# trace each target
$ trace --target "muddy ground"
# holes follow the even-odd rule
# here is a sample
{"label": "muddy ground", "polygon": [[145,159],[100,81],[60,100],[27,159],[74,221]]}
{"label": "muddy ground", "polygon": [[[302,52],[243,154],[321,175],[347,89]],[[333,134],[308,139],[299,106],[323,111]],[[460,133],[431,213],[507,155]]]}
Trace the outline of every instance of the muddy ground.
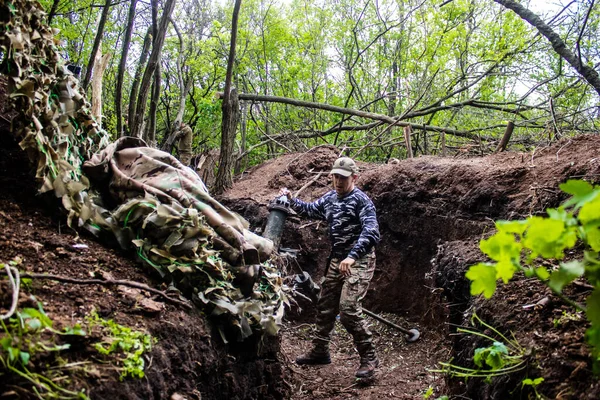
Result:
{"label": "muddy ground", "polygon": [[[523,377],[544,377],[537,391],[552,399],[600,399],[600,388],[593,374],[584,339],[585,319],[560,319],[576,313],[534,281],[523,278],[501,289],[490,302],[470,297],[464,272],[468,266],[482,259],[478,249],[478,240],[493,229],[493,220],[521,218],[559,204],[565,198],[556,187],[568,178],[600,179],[600,136],[583,136],[520,153],[508,153],[476,158],[421,157],[391,165],[359,164],[362,170],[358,185],[372,197],[377,209],[383,239],[377,250],[378,267],[364,306],[399,325],[419,329],[423,337],[414,344],[405,343],[403,334],[384,324],[370,320],[382,364],[371,382],[359,382],[353,378],[359,359],[344,328],[336,327],[331,366],[299,367],[292,360],[310,346],[314,305],[299,297],[292,305],[277,338],[224,345],[202,312],[166,302],[146,291],[134,294],[122,288],[35,280],[21,295],[20,304],[27,305],[32,292],[59,326],[83,319],[93,307],[102,316],[153,334],[158,340],[147,359],[146,378],[119,381],[118,373],[105,364],[98,364],[93,373],[75,370],[69,387],[85,387],[94,399],[158,399],[171,398],[204,399],[389,399],[422,399],[429,389],[433,398],[443,395],[463,399],[490,399],[527,398],[532,393],[520,390]],[[21,256],[25,272],[58,274],[83,279],[99,275],[142,282],[159,289],[167,289],[157,278],[135,261],[133,256],[67,228],[54,200],[37,194],[26,162],[3,123],[0,162],[0,246],[1,262]],[[285,186],[307,201],[328,191],[327,171],[339,150],[326,146],[274,159],[245,173],[222,199],[227,206],[245,216],[254,230],[261,233],[268,214],[267,203]],[[483,320],[508,336],[512,332],[520,344],[528,349],[528,368],[520,372],[494,379],[489,385],[475,378],[465,382],[433,372],[442,360],[468,365],[474,348],[482,345],[469,336],[456,335],[456,326],[467,326],[474,309]],[[289,276],[306,269],[318,280],[322,276],[328,253],[325,224],[290,216],[281,243],[292,254],[282,262],[283,274]],[[8,398],[27,398],[19,382],[2,379],[0,390]],[[582,280],[569,288],[569,296],[581,301],[591,288]],[[97,360],[85,342],[72,356],[76,360]],[[0,311],[6,312],[10,299],[5,280],[0,286]],[[149,307],[138,295],[155,302]]]}

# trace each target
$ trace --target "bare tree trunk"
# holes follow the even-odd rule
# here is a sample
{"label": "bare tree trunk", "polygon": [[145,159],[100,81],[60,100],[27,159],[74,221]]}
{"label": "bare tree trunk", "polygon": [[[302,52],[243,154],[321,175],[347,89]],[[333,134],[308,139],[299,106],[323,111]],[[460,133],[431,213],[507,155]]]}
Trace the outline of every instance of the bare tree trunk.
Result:
{"label": "bare tree trunk", "polygon": [[96,56],[96,54],[99,50],[101,41],[103,35],[106,22],[110,9],[110,0],[106,0],[101,16],[98,27],[92,50],[88,64],[86,69],[86,73],[82,83],[82,88],[86,92],[90,82]]}
{"label": "bare tree trunk", "polygon": [[173,132],[178,129],[182,122],[185,111],[186,99],[192,85],[192,77],[185,73],[183,63],[183,55],[184,51],[183,44],[183,38],[177,26],[173,20],[172,24],[179,38],[179,52],[177,62],[178,82],[180,94],[180,99],[178,108],[171,132]]}
{"label": "bare tree trunk", "polygon": [[150,51],[150,47],[152,40],[152,36],[151,31],[152,27],[149,27],[145,37],[141,55],[136,71],[132,85],[130,94],[128,110],[128,117],[127,122],[128,130],[130,133],[132,129],[132,125],[134,121],[140,82],[143,70],[147,60]]}
{"label": "bare tree trunk", "polygon": [[600,76],[597,71],[583,63],[581,59],[568,49],[561,37],[537,15],[516,1],[510,0],[493,0],[497,3],[513,11],[523,19],[529,23],[534,27],[545,37],[549,40],[555,52],[568,62],[596,91],[600,96]]}
{"label": "bare tree trunk", "polygon": [[161,83],[161,66],[159,62],[155,69],[154,75],[154,79],[152,87],[152,96],[150,101],[149,120],[148,129],[145,131],[144,136],[145,141],[152,147],[156,147],[156,117],[160,93]]}
{"label": "bare tree trunk", "polygon": [[[239,154],[245,154],[246,150],[247,124],[248,102],[242,102],[241,107],[240,130],[241,133]],[[239,174],[245,166],[246,157],[244,156],[240,158],[236,158],[234,169],[234,174]]]}
{"label": "bare tree trunk", "polygon": [[233,163],[233,152],[235,137],[235,133],[238,120],[239,100],[236,89],[231,89],[227,106],[223,100],[222,133],[221,144],[219,158],[219,164],[215,182],[214,192],[219,195],[232,186],[233,181],[231,172],[231,168]]}
{"label": "bare tree trunk", "polygon": [[152,50],[149,61],[143,76],[141,84],[134,117],[134,121],[132,125],[131,136],[140,137],[140,132],[141,124],[144,118],[148,96],[154,73],[158,65],[168,26],[171,14],[175,4],[175,0],[166,0],[158,28],[157,34],[153,39],[153,43]]}
{"label": "bare tree trunk", "polygon": [[95,72],[92,78],[92,91],[91,112],[100,126],[102,125],[102,89],[103,73],[107,66],[111,56],[110,52],[103,55],[98,52],[98,58],[95,62],[96,66],[95,68]]}
{"label": "bare tree trunk", "polygon": [[120,138],[125,135],[122,122],[122,89],[128,54],[131,41],[131,37],[134,23],[137,0],[131,0],[128,15],[128,21],[126,31],[123,38],[123,43],[120,64],[119,62],[115,98],[115,103],[117,123],[117,134]]}
{"label": "bare tree trunk", "polygon": [[440,132],[441,139],[442,155],[442,156],[446,157],[447,155],[446,139],[445,132]]}
{"label": "bare tree trunk", "polygon": [[60,0],[54,0],[51,7],[50,12],[49,10],[48,15],[47,24],[50,25],[51,25],[52,20],[55,15],[60,2]]}
{"label": "bare tree trunk", "polygon": [[[178,108],[175,119],[164,136],[161,147],[162,150],[171,153],[174,143],[179,139],[181,123],[182,123],[185,110],[187,95],[191,89],[192,85],[192,80],[191,76],[185,76],[184,71],[182,58],[183,54],[183,38],[177,25],[173,20],[170,20],[179,38],[179,52],[177,60],[177,80],[180,92],[180,99]],[[188,150],[191,154],[191,141],[190,141]],[[193,133],[191,133],[191,137],[193,137]]]}
{"label": "bare tree trunk", "polygon": [[234,7],[232,19],[232,27],[230,49],[225,84],[222,106],[222,132],[219,162],[219,166],[215,182],[215,190],[216,194],[222,194],[227,188],[231,187],[233,182],[231,174],[231,169],[233,162],[233,149],[235,137],[238,114],[239,100],[236,90],[231,88],[231,84],[235,57],[235,51],[237,35],[237,27],[241,0],[236,0]]}

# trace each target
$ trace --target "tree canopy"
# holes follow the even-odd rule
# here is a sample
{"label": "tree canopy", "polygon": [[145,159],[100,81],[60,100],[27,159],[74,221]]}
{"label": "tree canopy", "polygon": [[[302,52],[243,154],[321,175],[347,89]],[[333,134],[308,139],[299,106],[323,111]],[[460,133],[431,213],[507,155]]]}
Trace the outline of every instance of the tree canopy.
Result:
{"label": "tree canopy", "polygon": [[[508,126],[515,128],[510,145],[524,150],[562,137],[598,131],[600,85],[598,81],[600,9],[594,0],[572,1],[561,6],[548,6],[543,1],[477,0],[335,0],[247,0],[241,3],[237,25],[237,46],[230,79],[240,98],[240,112],[233,154],[236,172],[283,152],[304,150],[320,144],[335,144],[349,155],[371,161],[384,161],[413,154],[442,154],[474,148],[481,153],[494,151]],[[174,132],[179,121],[187,122],[194,130],[194,151],[201,154],[219,148],[221,140],[221,94],[225,85],[232,26],[233,1],[212,3],[207,0],[164,0],[140,1],[42,0],[52,26],[60,30],[57,34],[65,59],[82,70],[80,79],[95,74],[92,52],[95,42],[101,53],[113,55],[103,75],[103,126],[115,137],[127,134],[137,135],[158,146]],[[406,126],[413,140],[405,141]]]}

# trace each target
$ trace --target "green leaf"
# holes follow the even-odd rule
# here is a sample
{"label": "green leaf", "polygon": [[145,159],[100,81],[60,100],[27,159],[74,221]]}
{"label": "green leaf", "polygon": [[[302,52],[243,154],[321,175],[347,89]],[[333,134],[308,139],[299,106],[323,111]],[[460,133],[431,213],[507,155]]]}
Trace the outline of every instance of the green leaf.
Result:
{"label": "green leaf", "polygon": [[0,344],[5,351],[8,351],[8,348],[11,347],[12,343],[12,338],[8,336],[1,338],[0,340]]}
{"label": "green leaf", "polygon": [[82,328],[80,324],[76,324],[72,327],[65,327],[63,331],[63,332],[60,333],[63,335],[69,335],[86,336],[86,333]]}
{"label": "green leaf", "polygon": [[[596,196],[596,198],[592,201],[587,202],[580,208],[582,209],[579,211],[578,218],[584,226],[593,222],[600,222],[600,196]],[[600,190],[596,192],[600,192]]]}
{"label": "green leaf", "polygon": [[576,260],[565,263],[561,263],[559,269],[553,272],[550,276],[548,284],[550,288],[559,293],[561,292],[564,286],[570,283],[581,276],[585,273],[585,266],[583,262]]}
{"label": "green leaf", "polygon": [[563,257],[563,252],[565,248],[570,248],[575,244],[577,239],[574,228],[567,230],[563,221],[550,219],[539,217],[530,217],[530,226],[525,235],[523,245],[532,251],[531,257],[534,258],[539,255],[548,259],[555,258],[559,259]]}
{"label": "green leaf", "polygon": [[9,358],[9,359],[11,362],[17,360],[19,356],[20,350],[20,349],[13,347],[8,347],[7,352],[8,350]]}
{"label": "green leaf", "polygon": [[470,291],[471,295],[477,295],[482,293],[487,298],[491,298],[496,289],[496,269],[493,264],[485,263],[479,263],[469,268],[465,275],[468,279],[472,281]]}
{"label": "green leaf", "polygon": [[589,183],[583,180],[569,180],[564,183],[559,185],[559,188],[564,192],[572,195],[581,197],[586,195],[593,191],[593,186]]}
{"label": "green leaf", "polygon": [[[596,288],[593,292],[587,299],[587,308],[586,312],[587,318],[592,324],[600,326],[600,288]],[[600,345],[600,343],[597,344]]]}
{"label": "green leaf", "polygon": [[512,278],[517,270],[517,268],[513,262],[509,260],[500,260],[496,265],[496,279],[502,279],[505,284]]}
{"label": "green leaf", "polygon": [[36,331],[42,328],[42,324],[40,320],[37,318],[30,318],[32,319],[28,319],[26,323],[29,328],[34,331]]}
{"label": "green leaf", "polygon": [[30,359],[30,354],[27,352],[22,351],[19,355],[22,365],[26,366],[28,363]]}
{"label": "green leaf", "polygon": [[536,276],[542,281],[546,281],[550,276],[550,274],[546,268],[542,266],[534,269],[535,273]]}
{"label": "green leaf", "polygon": [[512,233],[517,234],[521,236],[528,226],[528,221],[524,220],[510,221],[501,220],[495,222],[496,228],[500,231],[507,233]]}
{"label": "green leaf", "polygon": [[474,362],[478,367],[482,368],[484,363],[489,366],[493,370],[502,368],[506,364],[505,361],[504,356],[508,355],[508,350],[504,344],[500,342],[494,342],[492,346],[485,348],[480,348],[476,349],[473,358]]}
{"label": "green leaf", "polygon": [[479,348],[475,349],[473,360],[476,365],[480,368],[483,368],[485,362],[485,358],[487,354],[487,348]]}
{"label": "green leaf", "polygon": [[574,196],[561,205],[565,208],[573,206],[577,209],[586,203],[594,199],[597,195],[598,191],[594,191],[593,186],[587,182],[582,180],[570,180],[565,183],[560,185],[561,190]]}
{"label": "green leaf", "polygon": [[500,231],[487,239],[480,241],[480,247],[481,251],[488,255],[492,259],[496,261],[519,259],[520,253],[522,247],[520,243],[516,242],[514,234]]}
{"label": "green leaf", "polygon": [[522,383],[523,386],[527,385],[531,386],[536,387],[544,381],[544,377],[540,377],[533,380],[528,378],[523,380]]}
{"label": "green leaf", "polygon": [[577,220],[573,217],[572,213],[568,212],[563,208],[557,209],[547,209],[546,211],[550,219],[562,221],[568,226],[577,225]]}
{"label": "green leaf", "polygon": [[587,244],[595,251],[600,251],[600,226],[593,226],[589,225],[584,228],[584,230]]}

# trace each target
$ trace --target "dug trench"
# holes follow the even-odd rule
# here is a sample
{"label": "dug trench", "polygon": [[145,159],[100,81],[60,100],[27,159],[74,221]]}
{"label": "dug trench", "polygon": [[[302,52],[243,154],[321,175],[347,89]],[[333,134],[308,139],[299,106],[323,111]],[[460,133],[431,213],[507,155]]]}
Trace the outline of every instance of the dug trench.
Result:
{"label": "dug trench", "polygon": [[[430,391],[432,396],[447,395],[473,399],[522,399],[536,395],[531,388],[521,385],[524,378],[545,378],[536,391],[550,398],[573,399],[594,399],[600,397],[600,388],[592,370],[589,348],[585,344],[585,316],[561,321],[561,316],[578,314],[542,285],[520,276],[487,301],[470,295],[469,284],[464,275],[468,267],[486,259],[479,249],[479,241],[494,231],[494,220],[523,219],[530,215],[544,215],[547,208],[556,207],[567,198],[557,187],[569,179],[585,179],[596,183],[600,178],[600,137],[580,136],[527,152],[502,153],[484,157],[464,158],[421,157],[390,165],[359,163],[362,172],[357,184],[372,198],[377,210],[382,240],[377,248],[377,269],[364,304],[365,308],[380,313],[402,327],[418,327],[423,337],[416,343],[407,344],[400,332],[370,320],[382,362],[374,382],[363,385],[352,378],[359,358],[341,325],[335,329],[333,364],[323,367],[299,368],[290,361],[310,347],[310,329],[306,324],[314,318],[314,305],[302,299],[291,309],[281,337],[283,358],[287,363],[293,398],[366,398],[420,399]],[[325,146],[300,154],[291,154],[267,162],[253,169],[227,193],[226,201],[229,206],[247,217],[256,230],[262,229],[267,215],[266,205],[283,186],[305,200],[314,200],[331,188],[326,172],[339,153],[337,149]],[[433,371],[440,368],[438,363],[451,360],[458,365],[473,367],[473,350],[492,344],[474,335],[457,334],[457,327],[476,329],[470,322],[474,312],[490,326],[509,338],[513,335],[526,354],[526,368],[517,372],[501,375],[486,383],[481,379],[448,379]],[[289,216],[281,245],[297,254],[287,266],[287,274],[307,270],[317,282],[324,272],[328,249],[325,224]],[[590,292],[590,285],[577,280],[567,291],[568,297],[581,302]]]}
{"label": "dug trench", "polygon": [[[152,307],[144,306],[124,288],[76,285],[35,279],[21,294],[20,305],[30,304],[29,294],[34,294],[58,327],[80,320],[94,308],[101,316],[152,334],[157,340],[148,358],[145,378],[119,381],[118,373],[95,358],[87,342],[73,350],[78,360],[91,362],[91,367],[73,373],[68,387],[85,387],[91,398],[106,399],[202,399],[376,399],[421,399],[430,391],[432,398],[443,395],[475,399],[529,398],[532,389],[520,385],[524,377],[544,377],[537,391],[552,399],[599,399],[600,392],[584,339],[585,317],[554,323],[572,310],[540,285],[522,276],[500,290],[490,301],[470,296],[464,270],[484,258],[478,248],[479,239],[492,232],[495,219],[515,219],[542,212],[566,199],[557,186],[570,178],[586,178],[593,182],[600,176],[599,136],[581,136],[532,151],[473,158],[420,157],[391,165],[359,163],[362,172],[357,185],[370,195],[376,205],[382,238],[377,250],[377,269],[364,305],[398,325],[419,330],[423,336],[415,343],[406,343],[402,333],[373,319],[368,319],[382,363],[373,381],[361,382],[353,378],[359,359],[346,332],[336,325],[331,365],[319,367],[298,367],[292,360],[310,347],[314,305],[300,297],[293,297],[279,336],[225,345],[204,313],[163,302],[148,293],[144,296],[155,301]],[[37,195],[25,157],[2,127],[0,214],[2,262],[20,256],[25,272],[63,274],[82,279],[99,274],[146,283],[161,290],[167,287],[126,253],[65,227],[55,201]],[[283,186],[300,193],[301,199],[312,200],[329,190],[327,172],[339,150],[326,145],[304,153],[290,154],[265,162],[240,177],[220,201],[246,218],[254,231],[261,233],[268,215],[267,205]],[[470,335],[456,335],[456,326],[469,326],[473,311],[497,330],[515,338],[527,351],[527,368],[514,374],[499,376],[491,381],[450,379],[435,371],[439,363],[453,359],[453,363],[470,367],[474,349],[486,344]],[[318,281],[324,270],[328,252],[325,224],[288,216],[281,245],[292,255],[281,260],[282,273],[291,286],[293,275],[305,269]],[[578,282],[567,290],[569,296],[579,301],[590,291],[585,282]],[[25,397],[18,383],[1,379],[0,392]],[[2,311],[10,301],[6,281],[1,282]]]}

